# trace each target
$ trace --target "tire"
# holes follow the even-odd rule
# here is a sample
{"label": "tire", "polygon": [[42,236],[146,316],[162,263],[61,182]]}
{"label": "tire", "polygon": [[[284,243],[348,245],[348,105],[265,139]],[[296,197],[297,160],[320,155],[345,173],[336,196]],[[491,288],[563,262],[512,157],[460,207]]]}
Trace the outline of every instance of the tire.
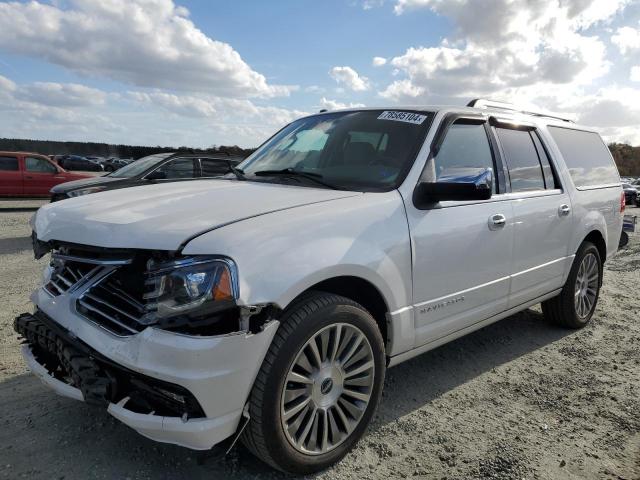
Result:
{"label": "tire", "polygon": [[[542,310],[545,318],[562,327],[577,329],[582,328],[588,324],[592,317],[596,307],[602,282],[602,262],[598,249],[591,242],[584,242],[580,247],[577,253],[565,285],[559,295],[542,303]],[[580,283],[581,297],[585,291],[588,298],[582,306],[577,298],[578,283]],[[584,261],[588,272],[580,278],[586,278],[586,283],[578,279]]]}
{"label": "tire", "polygon": [[[253,454],[274,468],[291,474],[306,474],[322,470],[339,461],[349,452],[364,433],[380,400],[386,365],[383,339],[375,320],[360,304],[342,296],[320,292],[311,292],[293,303],[283,314],[277,331],[260,370],[249,398],[250,420],[241,437],[244,444]],[[323,369],[310,371],[315,364],[312,345],[315,341]],[[369,396],[367,402],[350,397],[350,388]],[[351,373],[365,367],[366,371],[357,374]],[[361,339],[355,349],[353,338]],[[295,381],[306,376],[304,383]],[[354,382],[365,386],[353,386]],[[357,414],[350,418],[354,410]],[[300,408],[297,414],[291,413]]]}

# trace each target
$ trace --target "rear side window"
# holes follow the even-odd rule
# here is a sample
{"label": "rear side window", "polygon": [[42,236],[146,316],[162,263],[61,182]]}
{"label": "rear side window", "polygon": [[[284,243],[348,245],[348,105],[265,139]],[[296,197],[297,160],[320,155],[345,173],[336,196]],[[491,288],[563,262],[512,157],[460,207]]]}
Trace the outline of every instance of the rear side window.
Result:
{"label": "rear side window", "polygon": [[614,164],[610,153],[600,136],[596,133],[565,128],[549,126],[548,128],[563,157],[573,181],[576,187],[600,186],[621,183],[617,168]]}
{"label": "rear side window", "polygon": [[214,177],[223,175],[230,172],[228,161],[211,159],[201,158],[202,177]]}
{"label": "rear side window", "polygon": [[12,157],[0,156],[0,171],[16,171],[19,169],[18,166],[18,160],[16,157]]}
{"label": "rear side window", "polygon": [[496,128],[496,132],[502,146],[506,159],[512,191],[517,192],[545,189],[545,183],[542,166],[530,131]]}
{"label": "rear side window", "polygon": [[193,178],[195,177],[194,168],[194,163],[192,159],[182,159],[178,158],[168,162],[158,169],[160,171],[165,173],[165,179],[172,179]]}

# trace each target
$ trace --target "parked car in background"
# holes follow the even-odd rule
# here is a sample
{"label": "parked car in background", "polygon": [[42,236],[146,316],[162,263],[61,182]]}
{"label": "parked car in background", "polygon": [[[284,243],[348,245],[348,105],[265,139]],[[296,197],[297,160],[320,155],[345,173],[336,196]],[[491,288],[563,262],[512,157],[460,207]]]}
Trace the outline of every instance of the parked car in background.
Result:
{"label": "parked car in background", "polygon": [[625,197],[625,201],[627,205],[640,205],[639,202],[638,191],[636,187],[632,185],[627,183],[623,183],[622,186],[624,193]]}
{"label": "parked car in background", "polygon": [[75,171],[93,171],[98,172],[105,171],[101,164],[96,161],[90,160],[85,157],[80,156],[76,155],[63,155],[58,158],[58,164],[66,170]]}
{"label": "parked car in background", "polygon": [[89,178],[57,186],[51,190],[51,202],[68,198],[102,191],[157,183],[182,181],[221,176],[231,172],[231,166],[238,164],[242,159],[230,157],[223,157],[216,155],[174,153],[170,152],[156,154],[141,158],[105,176]]}
{"label": "parked car in background", "polygon": [[0,152],[0,196],[5,197],[9,196],[48,197],[52,187],[61,183],[86,178],[86,175],[69,173],[46,156],[34,153],[22,152],[6,152]]}
{"label": "parked car in background", "polygon": [[103,164],[104,170],[109,172],[113,172],[127,165],[134,161],[130,159],[123,159],[115,157],[111,157],[104,160]]}

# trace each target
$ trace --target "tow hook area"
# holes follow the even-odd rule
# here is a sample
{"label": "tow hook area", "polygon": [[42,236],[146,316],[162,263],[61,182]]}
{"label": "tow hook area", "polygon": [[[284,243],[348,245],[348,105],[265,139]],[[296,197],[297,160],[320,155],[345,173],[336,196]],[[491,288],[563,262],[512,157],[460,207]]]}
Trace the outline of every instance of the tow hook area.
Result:
{"label": "tow hook area", "polygon": [[34,361],[38,364],[44,378],[56,380],[59,387],[69,386],[82,393],[83,400],[87,403],[103,407],[108,407],[126,397],[128,401],[127,408],[136,413],[154,412],[159,415],[189,419],[204,418],[204,412],[194,396],[183,387],[151,378],[129,370],[110,361],[88,347],[62,328],[56,325],[40,311],[34,314],[24,313],[14,319],[14,330],[25,338],[25,345]]}
{"label": "tow hook area", "polygon": [[97,364],[74,347],[67,344],[44,324],[30,314],[22,314],[14,319],[14,330],[25,338],[40,362],[56,379],[69,383],[81,390],[85,403],[106,407],[110,393],[114,391],[114,379]]}

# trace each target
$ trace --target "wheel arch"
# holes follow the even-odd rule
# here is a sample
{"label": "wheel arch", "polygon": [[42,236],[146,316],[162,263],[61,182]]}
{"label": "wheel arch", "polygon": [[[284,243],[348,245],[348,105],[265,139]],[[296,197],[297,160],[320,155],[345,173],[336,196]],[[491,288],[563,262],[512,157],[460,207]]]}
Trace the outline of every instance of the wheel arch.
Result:
{"label": "wheel arch", "polygon": [[314,284],[308,287],[297,295],[287,306],[292,304],[300,297],[312,291],[321,291],[343,296],[352,300],[360,304],[372,315],[379,327],[386,349],[391,338],[391,326],[387,319],[387,315],[390,311],[386,300],[380,289],[371,282],[361,277],[352,275],[341,275],[325,279]]}
{"label": "wheel arch", "polygon": [[606,242],[604,236],[599,230],[595,229],[588,233],[581,243],[588,242],[593,243],[596,247],[601,258],[601,261],[604,265],[607,255],[607,251]]}

